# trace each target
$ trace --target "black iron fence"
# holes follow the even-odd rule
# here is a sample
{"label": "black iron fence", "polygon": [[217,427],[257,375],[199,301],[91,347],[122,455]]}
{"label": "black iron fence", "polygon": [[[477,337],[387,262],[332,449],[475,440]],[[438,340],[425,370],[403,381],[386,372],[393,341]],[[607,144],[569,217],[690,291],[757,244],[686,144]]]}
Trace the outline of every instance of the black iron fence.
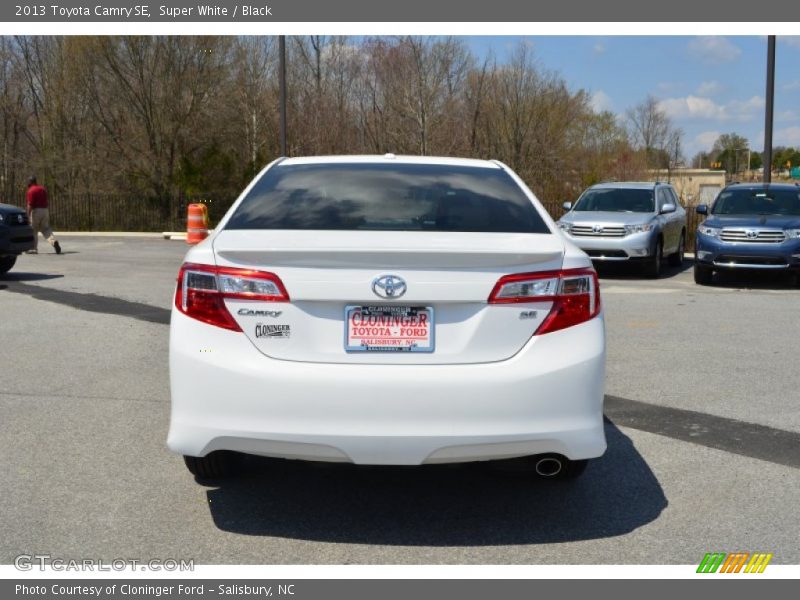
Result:
{"label": "black iron fence", "polygon": [[[188,202],[184,199],[172,199],[159,201],[115,195],[87,195],[55,196],[50,198],[50,218],[52,226],[58,231],[130,231],[143,232],[184,231],[186,227],[186,218]],[[694,207],[687,207],[687,236],[686,245],[687,251],[693,251],[696,227],[703,218],[695,212]],[[211,227],[223,216],[233,199],[208,202]],[[545,207],[554,219],[558,219],[564,212],[560,203],[544,202]],[[16,204],[24,207],[24,200],[19,200]]]}
{"label": "black iron fence", "polygon": [[[147,232],[182,231],[186,228],[187,201],[181,199],[155,200],[114,195],[91,194],[75,195],[61,195],[51,194],[49,201],[51,226],[58,231],[124,231]],[[20,199],[15,203],[19,206],[24,206],[24,200]]]}

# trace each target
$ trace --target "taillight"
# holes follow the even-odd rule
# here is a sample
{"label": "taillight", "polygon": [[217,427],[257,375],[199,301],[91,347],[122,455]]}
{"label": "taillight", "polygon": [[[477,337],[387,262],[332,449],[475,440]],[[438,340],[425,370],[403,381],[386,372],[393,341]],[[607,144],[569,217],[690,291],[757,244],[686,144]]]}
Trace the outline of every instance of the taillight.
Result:
{"label": "taillight", "polygon": [[539,335],[556,331],[588,321],[600,313],[600,298],[598,280],[595,271],[588,269],[568,269],[564,270],[506,275],[498,281],[488,299],[489,304],[542,302],[552,301],[552,306],[549,314],[542,322],[534,335]]}
{"label": "taillight", "polygon": [[175,306],[186,315],[206,323],[234,331],[242,330],[227,310],[224,302],[225,298],[288,302],[289,297],[280,279],[276,274],[254,270],[189,263],[184,263],[179,272],[175,298]]}

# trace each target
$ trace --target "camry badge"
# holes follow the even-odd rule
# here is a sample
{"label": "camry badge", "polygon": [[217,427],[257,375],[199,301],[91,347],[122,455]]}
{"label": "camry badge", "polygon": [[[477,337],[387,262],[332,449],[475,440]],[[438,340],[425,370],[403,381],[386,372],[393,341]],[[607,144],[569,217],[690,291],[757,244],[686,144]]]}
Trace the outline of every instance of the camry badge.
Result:
{"label": "camry badge", "polygon": [[390,299],[398,298],[404,295],[407,290],[406,282],[401,278],[395,275],[384,275],[374,279],[372,283],[372,289],[375,294],[380,297]]}
{"label": "camry badge", "polygon": [[283,311],[261,310],[254,310],[252,309],[240,308],[237,313],[238,315],[247,316],[260,316],[277,317],[281,315]]}

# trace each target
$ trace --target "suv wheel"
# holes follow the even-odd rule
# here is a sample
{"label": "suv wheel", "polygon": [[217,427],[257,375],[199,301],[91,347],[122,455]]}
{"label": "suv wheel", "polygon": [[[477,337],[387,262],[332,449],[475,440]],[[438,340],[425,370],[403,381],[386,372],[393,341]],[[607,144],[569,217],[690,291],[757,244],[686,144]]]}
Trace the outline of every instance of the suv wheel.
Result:
{"label": "suv wheel", "polygon": [[684,259],[685,249],[685,233],[683,230],[681,233],[678,249],[674,254],[670,255],[668,260],[670,266],[677,267],[681,267],[683,263]]}
{"label": "suv wheel", "polygon": [[240,464],[241,459],[241,455],[235,452],[221,450],[223,451],[214,451],[203,457],[183,456],[187,469],[198,479],[203,480],[211,480],[224,478],[236,472]]}
{"label": "suv wheel", "polygon": [[696,284],[703,285],[710,285],[712,282],[713,271],[711,268],[695,263],[694,268],[694,280]]}
{"label": "suv wheel", "polygon": [[0,256],[0,275],[2,275],[9,271],[15,264],[17,259],[17,255],[9,255],[5,256]]}
{"label": "suv wheel", "polygon": [[646,273],[648,277],[655,279],[659,278],[661,273],[661,266],[663,259],[663,242],[659,239],[656,244],[655,250],[653,256],[648,261],[646,265]]}

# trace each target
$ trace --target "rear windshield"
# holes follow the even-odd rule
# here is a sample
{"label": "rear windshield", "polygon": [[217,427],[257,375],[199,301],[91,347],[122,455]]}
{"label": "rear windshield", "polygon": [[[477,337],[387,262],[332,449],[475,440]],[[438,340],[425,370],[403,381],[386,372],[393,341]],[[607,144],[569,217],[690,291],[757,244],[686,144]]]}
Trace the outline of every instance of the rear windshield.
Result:
{"label": "rear windshield", "polygon": [[800,190],[792,189],[745,189],[725,190],[721,192],[714,204],[712,213],[726,215],[742,215],[767,214],[800,216]]}
{"label": "rear windshield", "polygon": [[551,233],[528,197],[503,169],[413,164],[338,164],[278,165],[268,170],[250,191],[227,224],[228,229],[341,230],[433,231]]}
{"label": "rear windshield", "polygon": [[578,211],[595,211],[641,213],[650,213],[655,212],[653,191],[646,189],[618,189],[599,189],[586,191],[577,202],[573,210]]}

